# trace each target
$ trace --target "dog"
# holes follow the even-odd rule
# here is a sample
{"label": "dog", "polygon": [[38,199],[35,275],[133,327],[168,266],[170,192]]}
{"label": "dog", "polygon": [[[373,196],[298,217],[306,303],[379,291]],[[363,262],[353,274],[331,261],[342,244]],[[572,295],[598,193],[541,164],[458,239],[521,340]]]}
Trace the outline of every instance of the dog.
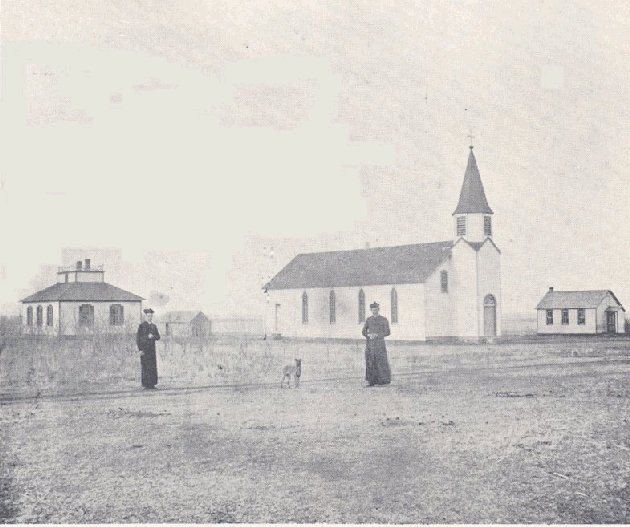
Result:
{"label": "dog", "polygon": [[283,369],[283,376],[281,382],[281,388],[283,388],[285,379],[287,380],[287,387],[290,388],[291,377],[293,379],[295,388],[299,387],[299,385],[301,374],[301,359],[294,358],[295,364],[286,365]]}

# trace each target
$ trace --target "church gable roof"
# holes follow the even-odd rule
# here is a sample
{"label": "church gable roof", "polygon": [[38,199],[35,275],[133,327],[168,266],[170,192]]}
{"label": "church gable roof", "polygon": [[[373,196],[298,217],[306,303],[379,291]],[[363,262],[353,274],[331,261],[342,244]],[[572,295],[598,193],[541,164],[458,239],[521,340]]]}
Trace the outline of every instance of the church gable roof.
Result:
{"label": "church gable roof", "polygon": [[624,312],[625,310],[612,291],[608,290],[586,290],[584,291],[548,291],[537,306],[537,309],[587,308],[597,308],[609,294]]}
{"label": "church gable roof", "polygon": [[500,249],[499,249],[491,238],[487,237],[481,242],[471,242],[462,237],[460,237],[453,243],[453,247],[461,242],[466,244],[476,251],[480,251],[482,247],[488,243],[491,244],[498,253],[501,253]]}
{"label": "church gable roof", "polygon": [[453,214],[479,213],[484,214],[493,214],[492,210],[488,204],[483,185],[473,152],[471,147],[464,179],[460,193],[459,202]]}
{"label": "church gable roof", "polygon": [[296,289],[326,287],[354,287],[374,285],[413,283],[424,283],[434,270],[451,255],[452,240],[441,242],[340,251],[301,254],[297,256],[278,273],[264,288],[271,290],[278,289]]}

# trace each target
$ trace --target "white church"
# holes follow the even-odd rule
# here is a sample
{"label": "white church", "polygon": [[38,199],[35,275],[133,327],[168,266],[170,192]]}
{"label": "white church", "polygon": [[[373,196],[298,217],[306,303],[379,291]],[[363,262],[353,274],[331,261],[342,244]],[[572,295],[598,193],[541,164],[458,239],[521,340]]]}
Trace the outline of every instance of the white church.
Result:
{"label": "white church", "polygon": [[500,251],[493,241],[493,212],[488,203],[474,154],[471,146],[458,204],[453,213],[453,240],[379,248],[299,254],[292,260],[265,285],[269,308],[266,314],[267,331],[275,336],[298,338],[361,338],[362,327],[373,301],[380,303],[380,313],[390,319],[391,339],[419,341],[455,338],[466,340],[477,340],[501,336],[501,298]]}

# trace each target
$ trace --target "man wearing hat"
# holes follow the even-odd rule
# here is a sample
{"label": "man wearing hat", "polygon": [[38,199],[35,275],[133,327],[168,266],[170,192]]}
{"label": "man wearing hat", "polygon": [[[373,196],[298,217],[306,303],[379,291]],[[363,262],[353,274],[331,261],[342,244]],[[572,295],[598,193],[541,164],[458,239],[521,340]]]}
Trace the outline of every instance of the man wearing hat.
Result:
{"label": "man wearing hat", "polygon": [[152,318],[154,311],[150,308],[144,310],[146,320],[139,325],[136,339],[138,348],[140,350],[141,370],[141,383],[144,388],[153,389],[158,382],[155,342],[160,339],[159,332],[155,324],[152,323]]}
{"label": "man wearing hat", "polygon": [[391,380],[391,375],[384,338],[390,335],[390,330],[389,323],[386,317],[379,315],[379,304],[375,302],[370,305],[372,316],[368,317],[365,322],[362,333],[366,338],[366,380],[369,386],[390,384]]}

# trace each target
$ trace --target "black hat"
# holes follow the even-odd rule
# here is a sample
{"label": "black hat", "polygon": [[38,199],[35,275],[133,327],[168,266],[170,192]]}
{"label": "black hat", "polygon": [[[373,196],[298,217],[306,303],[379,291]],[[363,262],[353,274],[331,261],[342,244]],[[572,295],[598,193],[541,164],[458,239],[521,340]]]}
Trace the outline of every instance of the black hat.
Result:
{"label": "black hat", "polygon": [[378,303],[375,301],[369,306],[371,310],[373,308],[378,308],[380,307]]}
{"label": "black hat", "polygon": [[147,308],[142,311],[146,314],[153,313],[154,313],[154,309],[153,311],[151,308]]}

